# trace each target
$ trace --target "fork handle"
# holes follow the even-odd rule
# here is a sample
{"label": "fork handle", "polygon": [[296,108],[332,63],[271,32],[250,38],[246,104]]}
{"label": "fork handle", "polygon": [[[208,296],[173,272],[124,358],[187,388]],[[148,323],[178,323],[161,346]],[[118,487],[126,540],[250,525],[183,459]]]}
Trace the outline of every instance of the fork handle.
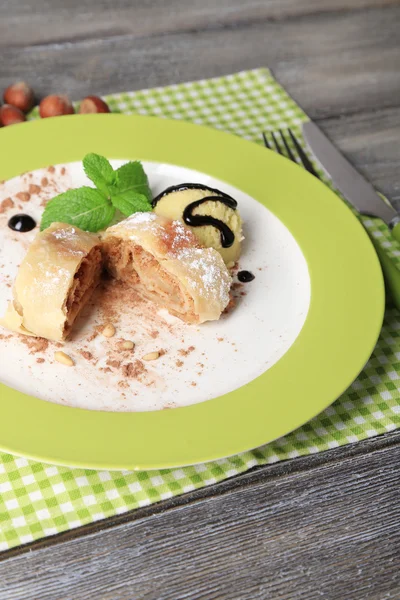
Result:
{"label": "fork handle", "polygon": [[[382,248],[375,237],[366,229],[374,246],[380,261],[385,280],[387,291],[389,291],[392,299],[397,309],[400,311],[400,270],[387,254],[383,248]],[[396,229],[395,238],[400,242],[400,223],[398,223],[392,231],[393,235]]]}

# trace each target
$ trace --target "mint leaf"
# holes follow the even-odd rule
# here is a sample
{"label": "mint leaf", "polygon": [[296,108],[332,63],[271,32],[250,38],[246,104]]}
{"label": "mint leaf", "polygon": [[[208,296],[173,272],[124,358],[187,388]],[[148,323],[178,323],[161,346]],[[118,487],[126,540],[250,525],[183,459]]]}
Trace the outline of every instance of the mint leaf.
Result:
{"label": "mint leaf", "polygon": [[89,187],[81,187],[81,188],[69,190],[57,196],[48,202],[44,211],[41,223],[41,230],[46,229],[51,223],[56,222],[68,223],[87,231],[96,232],[107,227],[114,217],[115,211],[115,207],[111,204],[110,200],[97,190]]}
{"label": "mint leaf", "polygon": [[109,196],[111,187],[116,183],[116,174],[108,160],[104,157],[98,154],[90,153],[85,156],[83,160],[83,168],[88,178],[95,184],[98,189],[106,195]]}
{"label": "mint leaf", "polygon": [[136,212],[147,212],[152,210],[152,207],[145,195],[130,191],[126,191],[121,193],[111,196],[112,203],[123,215],[128,216]]}
{"label": "mint leaf", "polygon": [[114,194],[119,194],[127,192],[133,192],[144,195],[150,203],[152,199],[152,196],[147,176],[140,161],[133,161],[125,164],[115,171],[116,179],[113,189]]}

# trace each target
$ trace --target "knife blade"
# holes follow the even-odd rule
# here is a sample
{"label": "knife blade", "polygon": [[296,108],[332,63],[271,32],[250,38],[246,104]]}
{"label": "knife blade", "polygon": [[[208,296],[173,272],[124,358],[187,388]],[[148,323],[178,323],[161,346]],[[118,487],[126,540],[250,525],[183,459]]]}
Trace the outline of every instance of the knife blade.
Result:
{"label": "knife blade", "polygon": [[400,221],[400,216],[390,203],[384,201],[377,193],[371,184],[361,175],[355,169],[346,158],[342,155],[322,132],[315,123],[310,121],[302,124],[302,131],[306,142],[317,161],[333,182],[335,186],[343,195],[361,214],[380,218],[392,228]]}
{"label": "knife blade", "polygon": [[[370,183],[354,169],[352,165],[347,161],[313,122],[307,122],[302,125],[303,137],[316,160],[331,179],[335,186],[352,205],[362,214],[380,218],[391,228],[393,237],[400,243],[400,216],[389,202],[385,202],[377,193]],[[377,240],[367,228],[368,234],[378,255],[385,278],[386,283],[396,307],[400,312],[400,271],[397,266]]]}

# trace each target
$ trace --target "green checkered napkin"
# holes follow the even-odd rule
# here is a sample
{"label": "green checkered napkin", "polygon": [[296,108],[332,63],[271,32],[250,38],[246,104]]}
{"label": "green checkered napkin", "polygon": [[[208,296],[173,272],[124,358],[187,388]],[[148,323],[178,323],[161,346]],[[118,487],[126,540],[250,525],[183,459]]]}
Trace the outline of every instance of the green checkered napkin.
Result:
{"label": "green checkered napkin", "polygon": [[[140,507],[214,483],[243,472],[255,466],[319,452],[391,431],[400,426],[400,396],[399,392],[400,370],[400,320],[397,311],[388,307],[381,336],[374,353],[363,371],[347,392],[323,413],[295,432],[263,447],[230,458],[186,468],[144,472],[115,472],[74,469],[52,466],[0,453],[0,551]],[[109,96],[106,100],[114,111],[182,119],[228,131],[260,144],[260,131],[291,127],[300,135],[299,125],[307,117],[265,69],[258,69],[215,79]],[[380,241],[390,255],[400,262],[400,247],[391,240],[386,228],[378,221],[363,219],[364,223]]]}

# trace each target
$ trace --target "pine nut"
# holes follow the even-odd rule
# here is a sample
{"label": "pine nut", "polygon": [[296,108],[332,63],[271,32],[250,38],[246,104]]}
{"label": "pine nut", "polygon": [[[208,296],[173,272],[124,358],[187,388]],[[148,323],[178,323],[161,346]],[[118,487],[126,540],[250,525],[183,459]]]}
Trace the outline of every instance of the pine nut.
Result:
{"label": "pine nut", "polygon": [[113,324],[110,323],[106,325],[102,331],[103,336],[107,338],[110,338],[114,336],[116,332],[115,328]]}
{"label": "pine nut", "polygon": [[56,351],[54,354],[54,359],[58,362],[67,366],[74,366],[74,361],[70,356],[65,353],[61,351]]}
{"label": "pine nut", "polygon": [[135,346],[134,342],[126,340],[122,340],[120,345],[121,349],[126,350],[133,350]]}
{"label": "pine nut", "polygon": [[156,351],[149,353],[142,357],[142,360],[149,361],[155,360],[159,358],[160,354],[160,352]]}

